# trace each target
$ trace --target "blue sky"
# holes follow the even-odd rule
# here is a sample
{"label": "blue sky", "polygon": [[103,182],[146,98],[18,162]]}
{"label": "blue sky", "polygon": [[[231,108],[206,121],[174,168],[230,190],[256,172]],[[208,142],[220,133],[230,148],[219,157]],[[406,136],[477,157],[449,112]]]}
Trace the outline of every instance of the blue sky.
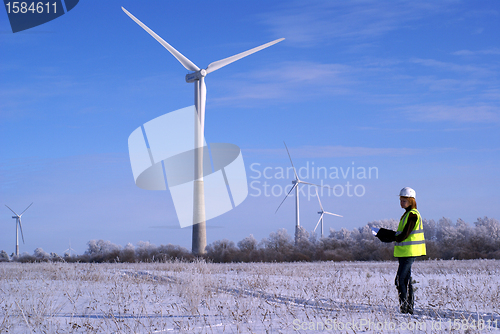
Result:
{"label": "blue sky", "polygon": [[[128,156],[127,138],[137,127],[161,115],[193,104],[193,85],[184,82],[187,72],[172,55],[120,10],[124,7],[202,69],[212,62],[282,37],[287,40],[207,75],[206,141],[231,143],[241,147],[250,187],[247,199],[235,209],[206,223],[208,243],[225,238],[236,242],[251,234],[259,240],[282,227],[294,234],[294,198],[289,198],[275,215],[275,211],[293,177],[283,178],[278,172],[290,166],[283,142],[287,144],[296,167],[301,169],[306,181],[337,186],[337,194],[322,194],[323,207],[345,217],[325,217],[325,229],[356,228],[378,219],[399,218],[402,213],[397,196],[402,186],[414,187],[421,215],[426,219],[461,218],[470,223],[483,216],[500,219],[499,195],[500,51],[500,3],[488,1],[307,1],[101,1],[81,1],[72,11],[46,24],[13,34],[5,11],[0,10],[0,199],[2,205],[0,247],[10,253],[14,251],[14,221],[4,203],[18,211],[35,202],[23,217],[25,242],[20,251],[32,253],[36,247],[62,254],[70,241],[73,249],[83,254],[90,239],[103,239],[122,245],[147,240],[157,245],[172,243],[191,249],[191,228],[180,229],[169,191],[146,191],[135,186]],[[302,226],[311,231],[318,220],[318,202],[304,190],[300,208]],[[311,174],[321,167],[329,171],[326,178]],[[372,176],[361,173],[371,168]]]}

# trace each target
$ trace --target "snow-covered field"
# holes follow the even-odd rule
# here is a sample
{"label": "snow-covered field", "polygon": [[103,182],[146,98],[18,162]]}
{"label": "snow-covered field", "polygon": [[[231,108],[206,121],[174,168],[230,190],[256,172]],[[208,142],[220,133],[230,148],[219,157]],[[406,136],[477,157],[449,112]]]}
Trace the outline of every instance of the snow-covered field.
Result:
{"label": "snow-covered field", "polygon": [[137,264],[90,264],[46,263],[36,264],[0,263],[0,333],[161,333],[174,332],[197,333],[305,333],[338,331],[354,333],[365,332],[420,332],[435,333],[453,329],[463,332],[500,332],[500,260],[440,261],[416,261],[413,266],[416,306],[415,315],[403,315],[398,312],[397,294],[394,284],[397,262],[346,262],[247,264],[214,264],[202,262],[189,263]]}

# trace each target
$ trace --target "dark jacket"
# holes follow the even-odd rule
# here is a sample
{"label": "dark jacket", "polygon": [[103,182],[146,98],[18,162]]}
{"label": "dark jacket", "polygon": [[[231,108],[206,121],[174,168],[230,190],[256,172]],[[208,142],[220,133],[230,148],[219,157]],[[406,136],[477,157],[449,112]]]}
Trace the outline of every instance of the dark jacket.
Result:
{"label": "dark jacket", "polygon": [[[383,242],[387,243],[396,241],[397,242],[401,242],[409,237],[410,233],[412,232],[415,227],[416,223],[418,219],[418,216],[412,213],[410,213],[406,224],[402,232],[398,235],[396,235],[396,231],[389,230],[382,227],[378,232],[376,236],[378,238]],[[401,219],[413,208],[409,206]]]}

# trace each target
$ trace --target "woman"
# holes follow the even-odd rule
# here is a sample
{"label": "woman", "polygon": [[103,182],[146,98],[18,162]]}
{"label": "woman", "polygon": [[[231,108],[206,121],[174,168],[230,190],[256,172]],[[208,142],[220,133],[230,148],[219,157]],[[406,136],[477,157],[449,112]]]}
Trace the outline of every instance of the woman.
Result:
{"label": "woman", "polygon": [[400,191],[400,205],[406,211],[401,218],[396,232],[385,229],[380,229],[376,236],[383,242],[391,242],[395,241],[394,253],[394,257],[398,258],[399,265],[395,281],[399,295],[400,309],[402,313],[408,313],[413,314],[414,299],[411,278],[411,267],[416,257],[426,255],[426,251],[422,220],[420,214],[417,209],[416,199],[416,193],[412,188],[406,187]]}

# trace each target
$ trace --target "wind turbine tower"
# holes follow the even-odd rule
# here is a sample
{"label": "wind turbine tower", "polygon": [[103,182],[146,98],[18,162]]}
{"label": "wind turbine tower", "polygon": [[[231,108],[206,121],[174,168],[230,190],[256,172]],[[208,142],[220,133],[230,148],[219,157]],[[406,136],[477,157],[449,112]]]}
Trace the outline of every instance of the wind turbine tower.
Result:
{"label": "wind turbine tower", "polygon": [[188,70],[193,72],[186,75],[185,79],[187,83],[194,83],[195,88],[194,93],[195,106],[198,117],[195,128],[195,161],[193,219],[192,252],[195,254],[204,254],[206,246],[206,228],[203,171],[204,126],[205,118],[206,93],[205,76],[214,71],[240,59],[284,40],[284,38],[278,39],[260,46],[238,54],[209,64],[206,69],[201,69],[169,44],[134,16],[122,7],[122,10],[133,20],[161,44]]}
{"label": "wind turbine tower", "polygon": [[[19,256],[19,245],[18,232],[20,229],[22,238],[24,245],[24,238],[22,228],[21,217],[29,208],[33,203],[31,203],[21,214],[17,214],[16,212],[6,205],[5,206],[11,210],[11,211],[16,215],[11,217],[16,219],[16,242],[15,255],[18,256]],[[18,228],[19,225],[19,230]]]}

